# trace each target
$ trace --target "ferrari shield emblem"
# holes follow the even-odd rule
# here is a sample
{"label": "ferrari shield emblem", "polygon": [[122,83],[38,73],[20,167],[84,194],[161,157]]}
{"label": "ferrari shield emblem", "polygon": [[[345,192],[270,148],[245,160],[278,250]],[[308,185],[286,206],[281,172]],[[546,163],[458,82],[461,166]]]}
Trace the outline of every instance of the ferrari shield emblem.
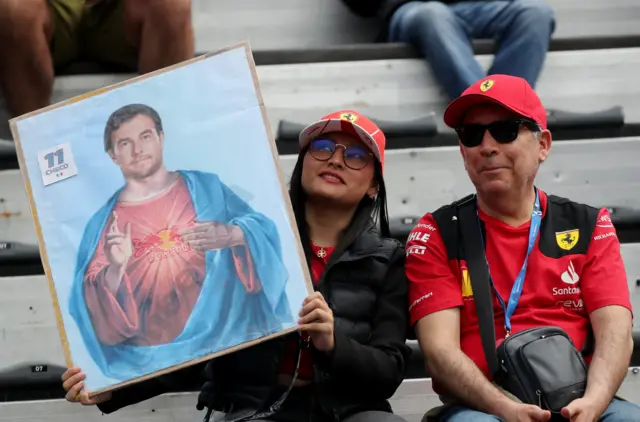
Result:
{"label": "ferrari shield emblem", "polygon": [[559,247],[565,250],[570,250],[577,244],[579,237],[579,230],[575,229],[576,230],[571,230],[560,232],[556,232],[556,240]]}
{"label": "ferrari shield emblem", "polygon": [[481,91],[485,92],[489,90],[494,84],[494,81],[489,79],[482,82],[480,86]]}
{"label": "ferrari shield emblem", "polygon": [[357,120],[357,116],[355,114],[351,113],[344,113],[340,115],[340,119],[343,120],[353,123]]}

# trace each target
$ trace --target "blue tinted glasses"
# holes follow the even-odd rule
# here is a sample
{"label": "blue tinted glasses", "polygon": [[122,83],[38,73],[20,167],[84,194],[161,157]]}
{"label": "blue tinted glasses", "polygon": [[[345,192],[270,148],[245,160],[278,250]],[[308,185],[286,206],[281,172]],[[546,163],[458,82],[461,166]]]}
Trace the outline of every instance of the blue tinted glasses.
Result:
{"label": "blue tinted glasses", "polygon": [[364,147],[359,145],[355,145],[347,146],[335,143],[333,140],[322,138],[317,138],[310,143],[309,152],[313,158],[322,161],[327,161],[332,157],[338,147],[343,148],[343,160],[346,166],[354,170],[359,170],[363,168],[372,161],[373,154]]}

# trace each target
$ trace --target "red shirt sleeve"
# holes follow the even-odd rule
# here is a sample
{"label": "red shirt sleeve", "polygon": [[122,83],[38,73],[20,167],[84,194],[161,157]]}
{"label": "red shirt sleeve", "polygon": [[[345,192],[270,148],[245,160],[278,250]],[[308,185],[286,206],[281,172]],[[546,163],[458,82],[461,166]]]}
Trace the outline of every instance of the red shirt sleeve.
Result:
{"label": "red shirt sleeve", "polygon": [[412,325],[425,316],[435,312],[454,307],[463,306],[463,301],[460,282],[453,272],[449,264],[445,245],[436,223],[431,214],[426,214],[413,229],[409,234],[406,246],[405,272],[409,283],[409,302],[410,320]]}
{"label": "red shirt sleeve", "polygon": [[604,207],[599,213],[598,218],[587,253],[586,262],[582,272],[580,287],[587,312],[590,313],[599,308],[611,305],[619,305],[627,308],[632,312],[628,283],[625,269],[620,252],[620,244],[608,211]]}

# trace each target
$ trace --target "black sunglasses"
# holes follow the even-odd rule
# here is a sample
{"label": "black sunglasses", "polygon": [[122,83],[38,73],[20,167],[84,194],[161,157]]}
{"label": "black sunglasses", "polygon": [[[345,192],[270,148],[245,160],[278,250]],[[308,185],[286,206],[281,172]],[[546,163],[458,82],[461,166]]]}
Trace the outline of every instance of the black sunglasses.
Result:
{"label": "black sunglasses", "polygon": [[461,143],[466,147],[471,148],[481,145],[486,130],[488,130],[492,137],[499,143],[508,143],[513,142],[518,136],[521,125],[529,129],[529,130],[536,131],[540,130],[539,125],[533,121],[521,119],[514,119],[512,120],[496,121],[486,125],[473,123],[460,126],[456,131]]}
{"label": "black sunglasses", "polygon": [[320,161],[327,161],[332,157],[338,147],[343,148],[343,160],[346,166],[354,170],[359,170],[363,168],[372,161],[373,154],[365,148],[359,145],[346,146],[341,144],[337,144],[332,140],[324,138],[316,138],[310,143],[309,152],[312,157]]}

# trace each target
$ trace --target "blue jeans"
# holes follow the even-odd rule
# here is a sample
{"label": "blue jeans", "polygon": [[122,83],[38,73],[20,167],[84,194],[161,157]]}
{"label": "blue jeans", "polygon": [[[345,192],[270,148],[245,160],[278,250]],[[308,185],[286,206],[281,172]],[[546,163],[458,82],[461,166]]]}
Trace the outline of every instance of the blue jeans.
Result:
{"label": "blue jeans", "polygon": [[[640,407],[632,403],[616,399],[614,399],[599,420],[601,422],[635,422],[640,421]],[[502,421],[498,417],[466,408],[466,407],[456,405],[439,417],[440,422],[493,422]]]}
{"label": "blue jeans", "polygon": [[450,99],[454,99],[473,83],[486,76],[485,71],[475,59],[471,39],[488,39],[496,40],[497,50],[489,74],[505,74],[522,77],[533,87],[541,71],[555,25],[554,12],[544,0],[494,0],[490,1],[465,1],[447,4],[436,1],[412,1],[403,5],[393,14],[390,23],[388,40],[392,42],[402,42],[411,44],[426,58],[437,81],[445,90]]}

